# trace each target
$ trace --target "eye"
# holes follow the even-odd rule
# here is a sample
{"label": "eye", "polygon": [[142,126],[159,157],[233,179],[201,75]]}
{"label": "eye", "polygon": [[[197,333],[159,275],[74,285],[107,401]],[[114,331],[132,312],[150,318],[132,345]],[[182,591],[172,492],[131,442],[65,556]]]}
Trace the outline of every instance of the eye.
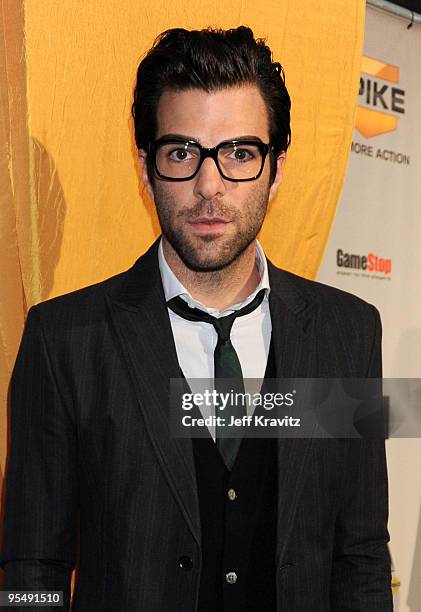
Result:
{"label": "eye", "polygon": [[251,161],[256,158],[256,153],[253,147],[235,147],[229,152],[228,157],[233,160],[239,163],[243,163]]}
{"label": "eye", "polygon": [[253,156],[250,152],[245,149],[237,149],[235,152],[235,156],[238,160],[242,161],[246,161],[249,159],[253,158]]}
{"label": "eye", "polygon": [[180,148],[175,148],[167,152],[167,156],[172,160],[178,162],[188,161],[192,159],[193,157],[192,153],[187,148],[183,147],[182,148],[178,147]]}

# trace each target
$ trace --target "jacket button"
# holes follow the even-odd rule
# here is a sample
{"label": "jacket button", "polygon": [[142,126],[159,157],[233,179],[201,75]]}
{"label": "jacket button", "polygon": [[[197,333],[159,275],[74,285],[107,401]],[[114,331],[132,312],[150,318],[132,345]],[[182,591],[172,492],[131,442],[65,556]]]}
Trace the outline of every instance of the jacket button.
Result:
{"label": "jacket button", "polygon": [[234,501],[235,500],[237,496],[236,491],[232,488],[231,487],[228,491],[228,497],[230,501]]}
{"label": "jacket button", "polygon": [[234,572],[228,572],[226,575],[226,580],[228,584],[235,584],[237,580],[237,574]]}
{"label": "jacket button", "polygon": [[193,563],[192,559],[188,556],[184,555],[185,556],[181,556],[178,562],[179,567],[182,568],[187,571],[192,569],[193,565]]}

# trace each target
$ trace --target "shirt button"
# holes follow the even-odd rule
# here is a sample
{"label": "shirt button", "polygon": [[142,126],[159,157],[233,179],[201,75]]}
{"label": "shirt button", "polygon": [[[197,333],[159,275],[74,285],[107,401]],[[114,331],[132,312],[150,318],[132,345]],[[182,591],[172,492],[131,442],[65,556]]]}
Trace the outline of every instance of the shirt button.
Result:
{"label": "shirt button", "polygon": [[235,500],[237,496],[236,491],[232,488],[231,487],[228,491],[228,497],[230,501],[234,501]]}
{"label": "shirt button", "polygon": [[228,572],[226,575],[226,579],[227,583],[231,584],[235,584],[237,580],[237,574],[234,572]]}

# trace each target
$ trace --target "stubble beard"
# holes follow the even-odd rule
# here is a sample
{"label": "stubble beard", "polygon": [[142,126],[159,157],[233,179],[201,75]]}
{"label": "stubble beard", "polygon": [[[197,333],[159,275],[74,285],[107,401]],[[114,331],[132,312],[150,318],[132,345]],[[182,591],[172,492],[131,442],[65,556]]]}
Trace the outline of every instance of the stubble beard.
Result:
{"label": "stubble beard", "polygon": [[[173,194],[166,192],[157,181],[154,190],[154,198],[162,233],[186,267],[195,272],[216,272],[228,267],[233,264],[256,238],[265,218],[269,196],[269,185],[258,185],[240,208],[234,208],[228,204],[217,200],[201,200],[191,207],[187,206],[175,213],[176,207],[176,200]],[[236,231],[227,236],[219,235],[213,233],[198,235],[189,234],[187,222],[196,219],[202,216],[208,216],[219,217],[232,223]]]}

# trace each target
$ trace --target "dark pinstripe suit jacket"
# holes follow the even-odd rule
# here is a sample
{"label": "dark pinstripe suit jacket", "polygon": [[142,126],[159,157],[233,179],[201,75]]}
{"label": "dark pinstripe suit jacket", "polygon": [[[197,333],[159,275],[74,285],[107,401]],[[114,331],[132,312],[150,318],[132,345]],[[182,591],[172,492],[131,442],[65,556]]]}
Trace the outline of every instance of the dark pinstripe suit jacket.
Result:
{"label": "dark pinstripe suit jacket", "polygon": [[[1,561],[6,570],[5,588],[37,589],[58,588],[68,592],[70,571],[78,558],[78,581],[72,609],[81,612],[195,612],[201,567],[201,528],[191,440],[169,437],[168,378],[179,376],[179,366],[160,279],[156,243],[128,271],[97,284],[31,307],[12,380],[11,448],[8,463],[4,533]],[[387,481],[383,441],[299,439],[278,441],[279,488],[277,548],[278,612],[388,612],[392,610],[387,525]],[[269,263],[271,315],[278,377],[360,377],[381,375],[380,322],[376,309],[354,296],[279,270]],[[181,556],[191,557],[194,566],[188,571],[179,565]]]}

